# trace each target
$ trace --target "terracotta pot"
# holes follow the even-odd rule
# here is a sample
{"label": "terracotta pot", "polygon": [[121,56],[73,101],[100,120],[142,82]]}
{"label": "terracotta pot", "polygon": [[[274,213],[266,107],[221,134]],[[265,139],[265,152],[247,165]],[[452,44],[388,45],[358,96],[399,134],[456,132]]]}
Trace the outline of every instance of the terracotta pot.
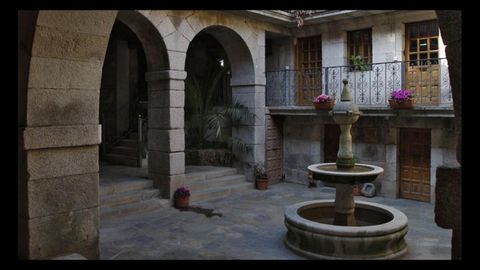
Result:
{"label": "terracotta pot", "polygon": [[330,110],[334,107],[335,103],[335,100],[332,99],[332,100],[322,103],[313,103],[315,109],[320,110]]}
{"label": "terracotta pot", "polygon": [[181,197],[175,198],[175,207],[178,208],[187,208],[189,205],[189,196],[184,196],[186,197]]}
{"label": "terracotta pot", "polygon": [[268,179],[256,179],[255,184],[257,189],[262,190],[266,190],[268,186]]}
{"label": "terracotta pot", "polygon": [[401,103],[398,103],[394,100],[390,99],[389,102],[390,107],[393,109],[411,109],[413,106],[413,100],[411,99]]}
{"label": "terracotta pot", "polygon": [[356,184],[353,188],[352,192],[354,196],[360,196],[361,194],[361,187],[357,185]]}

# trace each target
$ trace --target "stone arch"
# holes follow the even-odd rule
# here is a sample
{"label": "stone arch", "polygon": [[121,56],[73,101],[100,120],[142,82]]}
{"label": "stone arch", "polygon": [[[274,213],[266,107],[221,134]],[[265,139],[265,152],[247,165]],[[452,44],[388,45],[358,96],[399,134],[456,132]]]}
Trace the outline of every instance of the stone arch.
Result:
{"label": "stone arch", "polygon": [[156,28],[149,19],[139,12],[128,10],[120,10],[116,19],[122,22],[134,32],[139,39],[145,51],[145,55],[147,56],[147,68],[148,72],[160,71],[169,69],[169,62],[166,48],[162,37]]}
{"label": "stone arch", "polygon": [[[92,11],[39,11],[36,20],[30,20],[34,29],[31,44],[31,53],[27,62],[28,72],[18,75],[27,77],[26,87],[19,86],[19,142],[18,190],[19,206],[19,254],[21,258],[35,259],[50,258],[71,253],[79,253],[88,258],[99,259],[98,185],[99,181],[98,146],[101,142],[99,119],[99,92],[101,81],[103,63],[111,30],[117,16],[136,33],[144,46],[148,61],[147,65],[152,77],[159,79],[149,84],[149,92],[165,88],[164,84],[159,85],[158,81],[168,84],[170,78],[168,69],[169,63],[163,39],[151,22],[136,11]],[[161,110],[152,112],[154,120],[151,124],[169,122]],[[19,35],[19,49],[30,46],[21,45]]]}
{"label": "stone arch", "polygon": [[220,25],[211,25],[198,32],[197,34],[204,32],[209,34],[215,38],[223,47],[227,54],[231,65],[232,72],[231,85],[246,85],[255,83],[255,68],[252,55],[246,43],[243,39],[234,29]]}
{"label": "stone arch", "polygon": [[230,83],[232,90],[232,99],[237,101],[248,107],[256,116],[254,120],[248,123],[245,123],[237,129],[232,130],[232,135],[241,138],[253,150],[249,153],[243,154],[239,157],[240,162],[234,166],[245,174],[248,180],[253,180],[252,168],[254,163],[259,161],[264,162],[265,158],[265,86],[256,83],[256,68],[251,48],[247,45],[247,41],[233,28],[222,25],[208,25],[196,32],[192,40],[200,33],[206,33],[212,36],[221,44],[227,55],[231,69],[231,78]]}

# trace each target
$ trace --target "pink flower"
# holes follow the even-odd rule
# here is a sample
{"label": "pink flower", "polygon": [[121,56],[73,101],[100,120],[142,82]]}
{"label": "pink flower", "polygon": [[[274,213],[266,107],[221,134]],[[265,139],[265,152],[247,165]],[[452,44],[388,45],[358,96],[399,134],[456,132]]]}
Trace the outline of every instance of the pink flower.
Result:
{"label": "pink flower", "polygon": [[413,99],[413,92],[412,90],[404,89],[406,90],[403,89],[399,90],[392,91],[391,95],[391,99],[395,100],[398,103],[402,103],[411,99],[412,97]]}
{"label": "pink flower", "polygon": [[327,95],[323,94],[318,96],[313,100],[313,103],[319,104],[320,103],[324,103],[330,101],[330,97]]}

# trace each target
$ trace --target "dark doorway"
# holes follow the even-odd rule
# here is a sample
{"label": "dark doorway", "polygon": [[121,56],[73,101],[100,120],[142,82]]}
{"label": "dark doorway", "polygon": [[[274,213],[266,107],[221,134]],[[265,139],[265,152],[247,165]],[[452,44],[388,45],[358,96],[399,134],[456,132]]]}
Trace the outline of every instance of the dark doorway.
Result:
{"label": "dark doorway", "polygon": [[339,148],[339,144],[340,130],[339,125],[331,124],[326,124],[324,127],[324,162],[336,162]]}
{"label": "dark doorway", "polygon": [[[222,109],[232,106],[232,93],[230,85],[231,69],[229,60],[223,47],[211,34],[201,32],[193,39],[188,48],[185,68],[187,75],[185,82],[185,134],[186,156],[186,165],[197,165],[232,166],[232,155],[227,142],[232,135],[232,127],[227,115],[220,116]],[[217,130],[215,125],[220,126]]]}
{"label": "dark doorway", "polygon": [[[145,79],[146,65],[146,59],[143,47],[136,35],[124,24],[117,20],[113,26],[104,62],[100,94],[100,122],[102,126],[102,139],[100,160],[114,164],[132,166],[142,166],[142,162],[146,166],[146,158],[145,143],[140,143],[139,134],[146,137],[147,101],[148,97],[147,86]],[[142,130],[139,132],[139,125]]]}

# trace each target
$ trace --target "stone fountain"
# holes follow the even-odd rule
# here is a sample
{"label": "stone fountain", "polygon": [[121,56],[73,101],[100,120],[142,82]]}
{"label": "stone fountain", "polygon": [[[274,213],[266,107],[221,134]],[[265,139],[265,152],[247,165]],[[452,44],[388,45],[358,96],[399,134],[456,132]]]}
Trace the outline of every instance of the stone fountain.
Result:
{"label": "stone fountain", "polygon": [[336,188],[335,200],[316,200],[298,203],[287,207],[285,214],[285,224],[288,230],[285,243],[292,250],[307,257],[319,259],[390,259],[399,257],[408,250],[404,238],[408,230],[408,219],[403,213],[393,208],[375,203],[365,202],[355,202],[352,190],[354,184],[372,182],[384,171],[381,167],[365,164],[356,164],[353,158],[352,147],[352,138],[350,132],[352,124],[356,122],[361,114],[357,105],[353,104],[350,92],[347,87],[348,81],[344,79],[341,99],[330,112],[341,131],[339,149],[336,163],[321,163],[308,166],[308,170],[314,179],[323,181],[332,185]]}

